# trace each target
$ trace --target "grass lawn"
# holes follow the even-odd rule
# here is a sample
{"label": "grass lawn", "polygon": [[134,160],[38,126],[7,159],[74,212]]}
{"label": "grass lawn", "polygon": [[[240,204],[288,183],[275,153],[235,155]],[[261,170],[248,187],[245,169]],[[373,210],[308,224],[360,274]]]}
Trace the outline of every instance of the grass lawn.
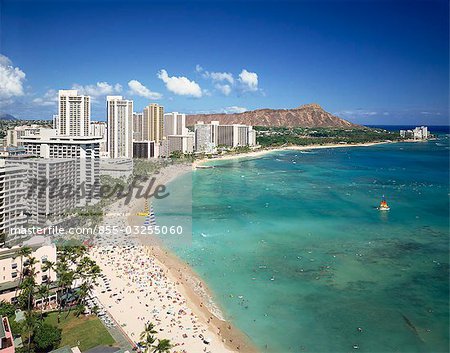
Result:
{"label": "grass lawn", "polygon": [[73,347],[78,345],[82,352],[100,345],[109,346],[114,345],[115,342],[100,320],[94,315],[86,317],[84,316],[76,317],[72,312],[66,317],[67,313],[63,312],[61,314],[61,320],[59,324],[57,322],[58,312],[52,312],[45,318],[45,322],[58,327],[62,329],[62,338],[60,347],[67,346]]}

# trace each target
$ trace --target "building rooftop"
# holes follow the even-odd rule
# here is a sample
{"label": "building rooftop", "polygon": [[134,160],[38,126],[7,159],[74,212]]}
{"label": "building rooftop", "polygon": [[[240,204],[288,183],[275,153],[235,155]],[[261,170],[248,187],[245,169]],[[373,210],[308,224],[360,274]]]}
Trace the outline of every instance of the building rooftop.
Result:
{"label": "building rooftop", "polygon": [[8,291],[15,288],[19,285],[19,279],[15,281],[12,281],[0,283],[0,293],[5,292],[3,291]]}

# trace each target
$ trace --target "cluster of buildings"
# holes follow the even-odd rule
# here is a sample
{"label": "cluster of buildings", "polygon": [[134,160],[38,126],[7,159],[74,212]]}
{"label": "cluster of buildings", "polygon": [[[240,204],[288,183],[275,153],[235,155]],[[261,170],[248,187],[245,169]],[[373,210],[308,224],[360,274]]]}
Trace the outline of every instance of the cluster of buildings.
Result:
{"label": "cluster of buildings", "polygon": [[[15,303],[20,292],[19,286],[22,269],[28,265],[28,259],[17,254],[23,245],[31,250],[30,256],[36,260],[34,267],[36,271],[35,280],[37,285],[50,285],[56,282],[57,278],[55,270],[51,268],[45,268],[48,262],[55,263],[57,258],[57,251],[56,246],[49,241],[49,239],[41,236],[37,236],[25,242],[20,246],[14,246],[10,248],[0,248],[0,302],[8,302]],[[16,347],[22,346],[21,336],[13,337],[11,327],[7,317],[0,317],[0,353],[14,353]],[[48,297],[36,299],[33,304],[37,306],[46,304],[51,305],[56,305],[57,301],[57,291],[55,290],[49,293]],[[19,319],[20,314],[16,313],[15,321],[23,320],[23,313],[21,319]]]}
{"label": "cluster of buildings", "polygon": [[416,140],[426,140],[431,137],[427,127],[425,126],[421,126],[419,127],[415,127],[414,129],[410,130],[400,130],[400,136],[403,138],[408,138]]}
{"label": "cluster of buildings", "polygon": [[186,154],[205,153],[216,153],[218,149],[256,145],[256,135],[251,126],[235,124],[231,125],[222,125],[215,121],[207,124],[198,121],[191,132],[187,127],[185,114],[175,112],[165,113],[162,106],[152,103],[145,107],[142,112],[135,112],[133,102],[120,96],[106,96],[106,122],[91,121],[91,97],[81,94],[76,90],[60,90],[58,94],[58,114],[53,116],[52,126],[45,127],[34,125],[18,126],[6,132],[6,146],[0,149],[0,246],[6,240],[15,242],[21,240],[21,234],[12,234],[11,230],[31,225],[38,226],[54,225],[65,220],[68,213],[75,208],[96,204],[100,199],[100,175],[106,174],[116,177],[128,176],[133,168],[133,158],[149,159],[170,157],[174,152]]}

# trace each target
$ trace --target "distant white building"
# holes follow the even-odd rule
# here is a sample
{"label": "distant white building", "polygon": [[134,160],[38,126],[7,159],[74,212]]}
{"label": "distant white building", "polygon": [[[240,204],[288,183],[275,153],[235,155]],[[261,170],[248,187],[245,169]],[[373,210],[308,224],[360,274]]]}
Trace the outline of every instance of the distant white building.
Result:
{"label": "distant white building", "polygon": [[220,125],[218,121],[213,121],[209,124],[205,124],[200,121],[194,126],[195,134],[195,148],[196,152],[213,153],[217,147],[228,147],[233,148],[241,146],[252,146],[256,145],[256,133],[251,126],[239,124],[225,125]]}
{"label": "distant white building", "polygon": [[34,135],[38,133],[41,127],[42,126],[36,125],[24,125],[20,126],[17,126],[12,129],[6,131],[6,146],[13,146],[17,147],[22,145],[19,141],[23,136],[27,136]]}
{"label": "distant white building", "polygon": [[173,152],[180,152],[184,154],[190,154],[194,152],[194,133],[189,133],[186,135],[169,135],[162,143],[162,149],[161,156],[166,157],[170,157]]}
{"label": "distant white building", "polygon": [[186,118],[185,114],[180,113],[176,112],[171,112],[173,113],[168,113],[164,114],[164,137],[171,135],[187,135],[188,131],[186,127]]}
{"label": "distant white building", "polygon": [[426,126],[421,126],[415,128],[411,130],[400,130],[400,137],[405,138],[411,138],[415,140],[427,140],[430,136],[428,129]]}
{"label": "distant white building", "polygon": [[89,96],[79,95],[77,90],[59,90],[58,101],[58,113],[56,121],[56,129],[58,135],[73,136],[89,136],[90,122],[90,113],[91,109]]}
{"label": "distant white building", "polygon": [[253,130],[253,129],[251,126],[248,132],[248,145],[251,146],[256,146],[256,130]]}
{"label": "distant white building", "polygon": [[107,126],[106,122],[100,121],[91,121],[90,126],[90,135],[94,137],[100,137],[103,139],[100,143],[100,152],[101,154],[106,152],[107,150],[106,142],[107,140]]}
{"label": "distant white building", "polygon": [[54,113],[52,120],[52,128],[57,130],[60,124],[59,115],[55,114]]}
{"label": "distant white building", "polygon": [[413,130],[413,138],[416,139],[422,140],[423,139],[428,139],[429,135],[428,134],[428,128],[424,126],[420,126],[422,127],[417,127],[414,129]]}
{"label": "distant white building", "polygon": [[132,158],[133,122],[133,101],[123,99],[122,96],[107,96],[107,148],[110,158]]}
{"label": "distant white building", "polygon": [[205,153],[213,153],[216,151],[217,143],[217,132],[218,122],[214,122],[214,121],[210,124],[204,124],[201,120],[194,125],[195,140],[195,144],[194,148],[196,152]]}
{"label": "distant white building", "polygon": [[230,125],[218,125],[217,144],[219,146],[225,146],[234,148],[241,146],[252,146],[256,144],[256,136],[253,131],[252,126],[248,126],[239,124],[234,124]]}

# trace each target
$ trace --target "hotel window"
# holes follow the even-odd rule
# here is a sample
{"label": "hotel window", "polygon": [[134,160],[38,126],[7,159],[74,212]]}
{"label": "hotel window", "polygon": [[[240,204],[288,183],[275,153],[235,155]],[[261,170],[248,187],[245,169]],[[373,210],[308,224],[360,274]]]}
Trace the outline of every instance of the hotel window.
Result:
{"label": "hotel window", "polygon": [[16,278],[17,276],[17,272],[12,272],[11,275],[12,278]]}
{"label": "hotel window", "polygon": [[12,263],[11,267],[12,269],[16,269],[17,267],[17,263]]}

